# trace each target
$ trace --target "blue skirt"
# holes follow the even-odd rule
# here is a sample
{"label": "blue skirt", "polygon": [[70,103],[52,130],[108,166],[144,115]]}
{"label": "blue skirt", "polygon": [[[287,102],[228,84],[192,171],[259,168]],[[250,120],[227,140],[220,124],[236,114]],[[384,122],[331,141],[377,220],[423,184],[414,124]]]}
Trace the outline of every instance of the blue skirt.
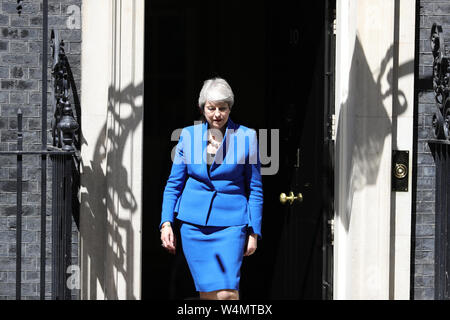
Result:
{"label": "blue skirt", "polygon": [[206,292],[225,289],[239,290],[240,274],[247,232],[247,225],[232,226],[226,227],[200,226],[181,221],[181,225],[180,229],[182,242],[183,251],[193,278],[195,285],[197,291]]}

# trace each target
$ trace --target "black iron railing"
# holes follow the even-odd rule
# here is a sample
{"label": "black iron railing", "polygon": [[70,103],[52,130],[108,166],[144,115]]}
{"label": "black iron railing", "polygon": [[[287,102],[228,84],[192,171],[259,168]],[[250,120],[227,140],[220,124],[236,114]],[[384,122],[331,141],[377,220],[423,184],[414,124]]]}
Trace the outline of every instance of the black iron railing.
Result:
{"label": "black iron railing", "polygon": [[[58,32],[52,31],[52,54],[53,60],[52,73],[54,80],[54,100],[53,107],[54,117],[52,124],[53,146],[47,145],[47,76],[48,64],[46,58],[42,58],[42,82],[41,149],[34,151],[23,150],[24,137],[22,127],[23,115],[20,109],[17,114],[17,151],[0,151],[0,156],[16,156],[17,179],[15,188],[17,200],[16,207],[16,299],[20,300],[22,296],[22,221],[23,209],[22,205],[23,163],[23,157],[40,156],[41,169],[40,238],[40,299],[45,299],[46,293],[46,245],[47,177],[47,160],[49,156],[52,163],[52,232],[51,236],[52,266],[52,278],[51,295],[52,299],[71,299],[71,290],[65,285],[68,277],[67,269],[71,264],[71,251],[72,223],[78,217],[77,212],[76,198],[79,179],[79,167],[80,159],[79,155],[81,134],[79,122],[81,118],[81,111],[74,81],[68,60],[64,52],[64,42],[58,40]],[[48,56],[48,0],[42,0],[43,18],[43,36],[42,51],[43,57]],[[75,103],[76,120],[69,100],[70,92],[72,92]],[[17,0],[17,9],[20,16],[22,9],[22,0]]]}
{"label": "black iron railing", "polygon": [[[29,151],[23,151],[22,113],[19,109],[17,117],[18,128],[17,133],[17,151],[1,151],[0,156],[15,156],[17,172],[16,183],[16,253],[16,299],[20,300],[22,296],[22,224],[23,206],[22,208],[23,157],[34,156],[39,156],[43,159],[49,156],[52,162],[52,235],[52,299],[70,299],[70,293],[66,286],[66,271],[71,262],[72,201],[74,197],[73,191],[74,170],[77,171],[74,161],[76,154],[75,150],[67,152],[57,148],[50,147],[45,150]],[[45,288],[46,280],[45,276],[46,256],[46,221],[47,181],[46,174],[42,174],[46,178],[41,180],[41,206],[40,215],[41,219],[40,258],[40,298],[45,300]],[[45,166],[41,164],[41,171],[47,172],[46,160],[43,160]]]}
{"label": "black iron railing", "polygon": [[441,26],[434,23],[431,29],[431,34],[430,38],[431,42],[431,47],[433,55],[433,88],[435,92],[436,109],[432,119],[433,135],[435,139],[450,141],[450,89],[449,85],[450,73],[450,56],[445,44],[445,40],[442,35],[443,31]]}
{"label": "black iron railing", "polygon": [[449,84],[450,76],[450,56],[443,37],[443,31],[441,26],[434,23],[431,29],[431,47],[434,59],[433,64],[433,88],[435,93],[436,109],[432,119],[433,131],[433,139],[427,142],[433,155],[436,168],[435,203],[435,299],[450,299],[450,227],[450,88]]}
{"label": "black iron railing", "polygon": [[52,191],[52,268],[52,299],[58,299],[71,300],[71,290],[67,287],[68,268],[71,264],[71,254],[72,248],[71,241],[72,233],[73,211],[72,203],[75,195],[72,193],[74,182],[74,177],[76,174],[72,155],[67,155],[67,153],[51,153],[52,167],[52,180],[57,183],[57,186],[53,186]]}
{"label": "black iron railing", "polygon": [[437,140],[428,142],[435,161],[436,169],[435,221],[435,299],[441,300],[443,299],[447,300],[450,299],[450,281],[449,277],[450,273],[450,142]]}

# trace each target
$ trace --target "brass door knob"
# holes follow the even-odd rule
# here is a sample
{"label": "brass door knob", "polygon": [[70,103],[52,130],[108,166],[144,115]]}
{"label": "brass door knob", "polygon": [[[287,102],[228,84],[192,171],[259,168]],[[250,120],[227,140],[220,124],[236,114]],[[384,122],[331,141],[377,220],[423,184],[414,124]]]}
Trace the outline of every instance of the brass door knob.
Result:
{"label": "brass door knob", "polygon": [[291,191],[288,197],[285,193],[281,193],[280,196],[280,202],[281,204],[285,204],[288,200],[289,202],[289,204],[292,204],[296,199],[298,202],[302,202],[303,201],[303,197],[301,193],[299,193],[296,195]]}

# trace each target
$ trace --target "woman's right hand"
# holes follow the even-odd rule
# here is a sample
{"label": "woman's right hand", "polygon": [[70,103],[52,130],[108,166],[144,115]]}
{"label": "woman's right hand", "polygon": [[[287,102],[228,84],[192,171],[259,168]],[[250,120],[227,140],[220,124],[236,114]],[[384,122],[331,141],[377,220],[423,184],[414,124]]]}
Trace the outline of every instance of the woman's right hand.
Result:
{"label": "woman's right hand", "polygon": [[174,254],[175,254],[176,250],[176,238],[174,233],[173,232],[170,222],[167,222],[162,225],[161,232],[161,237],[162,245],[169,253]]}

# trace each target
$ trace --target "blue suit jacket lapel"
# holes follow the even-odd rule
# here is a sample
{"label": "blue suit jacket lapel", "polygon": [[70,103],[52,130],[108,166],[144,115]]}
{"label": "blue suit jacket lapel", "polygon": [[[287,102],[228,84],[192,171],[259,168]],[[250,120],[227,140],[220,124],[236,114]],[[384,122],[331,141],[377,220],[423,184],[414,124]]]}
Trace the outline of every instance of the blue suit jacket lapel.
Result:
{"label": "blue suit jacket lapel", "polygon": [[[227,126],[224,137],[221,144],[218,149],[216,154],[222,152],[222,163],[224,162],[226,155],[226,141],[228,134],[229,129],[234,129],[234,122],[229,117],[227,124]],[[208,124],[206,120],[203,124],[203,131],[202,129],[204,139],[203,144],[202,155],[204,155],[203,159],[206,160],[207,135]],[[216,160],[215,156],[210,168],[209,172],[208,169],[206,161],[204,161],[203,167],[209,179],[210,179],[210,175],[213,170],[220,165],[216,162]]]}

